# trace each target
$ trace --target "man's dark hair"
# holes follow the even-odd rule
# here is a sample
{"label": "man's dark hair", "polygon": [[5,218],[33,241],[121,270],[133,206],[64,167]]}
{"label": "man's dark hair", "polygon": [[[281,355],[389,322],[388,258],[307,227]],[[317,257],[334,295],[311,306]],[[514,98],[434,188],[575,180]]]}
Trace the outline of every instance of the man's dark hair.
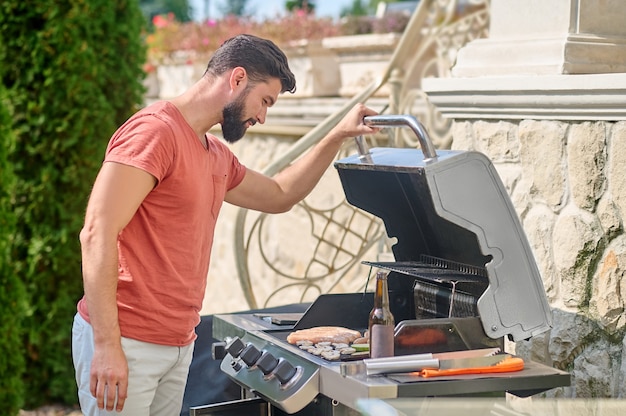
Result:
{"label": "man's dark hair", "polygon": [[243,67],[246,71],[250,81],[254,83],[265,82],[270,78],[278,78],[281,83],[281,92],[295,92],[295,77],[289,68],[286,56],[272,41],[247,34],[242,34],[226,40],[216,51],[209,61],[206,73],[218,76],[235,67]]}

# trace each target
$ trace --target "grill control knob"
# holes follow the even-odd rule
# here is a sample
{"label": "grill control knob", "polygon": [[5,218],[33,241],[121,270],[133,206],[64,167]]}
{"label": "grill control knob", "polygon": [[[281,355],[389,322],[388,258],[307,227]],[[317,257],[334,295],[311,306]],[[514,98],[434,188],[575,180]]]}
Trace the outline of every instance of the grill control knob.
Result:
{"label": "grill control knob", "polygon": [[287,361],[280,359],[274,370],[274,374],[281,384],[287,383],[296,373],[296,368]]}
{"label": "grill control knob", "polygon": [[225,347],[226,351],[233,357],[236,358],[240,355],[245,346],[243,342],[237,337],[234,337]]}
{"label": "grill control knob", "polygon": [[253,344],[247,344],[240,354],[240,357],[246,365],[251,366],[255,364],[261,355],[261,353]]}
{"label": "grill control knob", "polygon": [[278,359],[275,358],[270,352],[264,351],[261,356],[256,363],[257,366],[266,376],[274,370],[278,363]]}
{"label": "grill control knob", "polygon": [[212,344],[212,359],[215,360],[222,360],[226,355],[226,343],[224,342],[217,342]]}

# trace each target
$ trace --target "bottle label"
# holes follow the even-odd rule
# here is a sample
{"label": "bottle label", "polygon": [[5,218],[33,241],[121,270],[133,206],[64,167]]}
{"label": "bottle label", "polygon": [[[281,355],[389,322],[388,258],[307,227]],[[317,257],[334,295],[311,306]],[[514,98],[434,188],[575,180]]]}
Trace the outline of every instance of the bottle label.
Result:
{"label": "bottle label", "polygon": [[372,326],[370,336],[370,358],[377,358],[394,356],[394,326],[376,324]]}

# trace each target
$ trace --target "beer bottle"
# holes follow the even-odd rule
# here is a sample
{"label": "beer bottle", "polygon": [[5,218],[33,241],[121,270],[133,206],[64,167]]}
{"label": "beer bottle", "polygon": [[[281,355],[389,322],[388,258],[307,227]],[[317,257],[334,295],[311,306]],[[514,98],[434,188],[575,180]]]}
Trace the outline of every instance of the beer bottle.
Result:
{"label": "beer bottle", "polygon": [[395,325],[394,318],[389,307],[389,300],[387,280],[387,274],[380,271],[376,275],[376,285],[373,308],[370,313],[369,320],[370,358],[376,358],[394,356],[394,329]]}

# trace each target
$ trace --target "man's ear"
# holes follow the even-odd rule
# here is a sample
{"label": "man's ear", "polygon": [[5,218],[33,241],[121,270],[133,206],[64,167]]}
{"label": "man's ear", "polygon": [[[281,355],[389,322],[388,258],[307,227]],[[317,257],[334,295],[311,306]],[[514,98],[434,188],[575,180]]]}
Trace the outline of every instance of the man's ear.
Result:
{"label": "man's ear", "polygon": [[248,79],[246,70],[242,67],[235,67],[231,72],[229,81],[231,90],[235,91],[240,88],[245,88]]}

